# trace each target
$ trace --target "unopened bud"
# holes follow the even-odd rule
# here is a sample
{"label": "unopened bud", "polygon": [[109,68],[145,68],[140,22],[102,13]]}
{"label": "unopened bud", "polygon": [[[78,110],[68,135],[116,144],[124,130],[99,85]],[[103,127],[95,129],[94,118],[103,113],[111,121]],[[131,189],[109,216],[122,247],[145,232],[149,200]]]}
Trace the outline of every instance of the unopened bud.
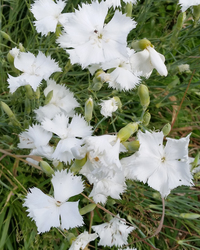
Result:
{"label": "unopened bud", "polygon": [[120,98],[116,96],[114,96],[113,99],[115,100],[116,104],[118,106],[118,110],[119,108],[121,111],[122,105]]}
{"label": "unopened bud", "polygon": [[14,114],[7,104],[1,101],[1,105],[4,111],[9,117],[10,118],[16,117],[15,116]]}
{"label": "unopened bud", "polygon": [[186,17],[186,13],[185,12],[181,12],[178,17],[177,20],[176,27],[175,27],[179,32],[181,30],[185,21]]}
{"label": "unopened bud", "polygon": [[140,146],[139,141],[131,141],[129,142],[122,142],[122,143],[126,148],[128,151],[128,153],[133,153],[137,151],[138,150]]}
{"label": "unopened bud", "polygon": [[22,43],[19,43],[19,48],[21,52],[25,52],[26,51]]}
{"label": "unopened bud", "polygon": [[147,48],[149,46],[153,47],[151,46],[153,46],[149,40],[145,38],[143,39],[141,39],[138,44],[140,49],[143,50]]}
{"label": "unopened bud", "polygon": [[57,162],[59,163],[55,165],[53,162],[55,168],[57,169],[55,170],[59,170],[59,171],[64,169],[64,166],[62,162]]}
{"label": "unopened bud", "polygon": [[71,172],[75,173],[75,174],[79,172],[80,170],[85,164],[87,160],[87,155],[82,159],[81,160],[75,159],[75,160],[70,169]]}
{"label": "unopened bud", "polygon": [[85,215],[85,214],[90,212],[94,210],[96,208],[96,204],[94,203],[90,203],[92,204],[89,204],[79,210],[80,215]]}
{"label": "unopened bud", "polygon": [[67,235],[67,239],[70,245],[72,244],[72,242],[76,240],[76,238],[74,234],[72,233],[68,233]]}
{"label": "unopened bud", "polygon": [[90,97],[85,103],[85,119],[88,123],[92,118],[93,108],[93,99]]}
{"label": "unopened bud", "polygon": [[3,38],[7,40],[12,41],[11,37],[5,32],[1,30],[0,29],[0,33]]}
{"label": "unopened bud", "polygon": [[144,114],[142,122],[144,126],[148,126],[151,118],[151,114],[147,111],[148,112],[144,112],[146,113]]}
{"label": "unopened bud", "polygon": [[40,88],[38,87],[35,92],[35,98],[38,100],[40,97]]}
{"label": "unopened bud", "polygon": [[138,130],[138,124],[136,123],[130,123],[128,124],[124,127],[121,129],[120,130],[117,135],[117,136],[120,140],[121,141],[125,141],[133,134]]}
{"label": "unopened bud", "polygon": [[43,172],[48,176],[52,176],[54,173],[54,171],[49,164],[45,161],[40,161],[40,166]]}
{"label": "unopened bud", "polygon": [[133,5],[130,1],[129,3],[127,3],[125,8],[126,16],[128,17],[132,17],[132,13]]}
{"label": "unopened bud", "polygon": [[53,90],[52,90],[49,92],[48,93],[45,99],[44,104],[45,105],[47,105],[51,100],[53,96]]}
{"label": "unopened bud", "polygon": [[138,94],[140,99],[141,105],[142,105],[144,110],[146,110],[149,105],[150,101],[149,92],[147,86],[143,84],[140,84],[139,88],[138,89]]}
{"label": "unopened bud", "polygon": [[31,107],[30,99],[28,98],[26,98],[25,101],[25,112],[26,114],[30,114],[31,110],[32,110]]}
{"label": "unopened bud", "polygon": [[193,219],[191,220],[196,219],[200,217],[200,214],[194,213],[181,213],[179,216],[182,218],[189,219]]}
{"label": "unopened bud", "polygon": [[171,125],[168,123],[162,128],[162,131],[164,135],[165,136],[166,136],[170,133],[171,129]]}
{"label": "unopened bud", "polygon": [[34,99],[34,93],[32,87],[28,84],[29,85],[25,85],[26,93],[27,98],[32,99]]}
{"label": "unopened bud", "polygon": [[197,6],[193,6],[193,13],[194,21],[194,25],[195,27],[198,22],[200,18],[200,5],[195,5]]}

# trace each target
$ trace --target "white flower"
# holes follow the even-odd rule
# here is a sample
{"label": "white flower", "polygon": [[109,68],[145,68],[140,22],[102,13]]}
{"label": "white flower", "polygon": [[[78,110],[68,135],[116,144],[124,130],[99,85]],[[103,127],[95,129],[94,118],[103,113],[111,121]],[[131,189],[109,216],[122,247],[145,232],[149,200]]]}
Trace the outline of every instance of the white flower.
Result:
{"label": "white flower", "polygon": [[56,62],[48,56],[46,57],[40,50],[36,58],[32,53],[20,52],[14,59],[14,64],[15,68],[16,68],[23,72],[20,76],[16,77],[14,77],[8,74],[9,77],[8,80],[10,91],[11,93],[15,92],[18,87],[22,86],[30,84],[34,91],[36,91],[42,80],[43,79],[47,80],[50,76],[53,73],[57,71],[61,71],[61,70]]}
{"label": "white flower", "polygon": [[97,1],[90,4],[82,4],[82,9],[80,6],[79,10],[75,10],[75,12],[64,27],[66,31],[57,40],[61,47],[66,48],[74,48],[66,50],[70,55],[70,59],[72,64],[77,63],[81,64],[83,68],[84,68],[91,64],[96,64],[114,59],[123,56],[127,56],[126,48],[127,40],[126,42],[127,36],[131,29],[135,28],[136,23],[129,18],[122,14],[117,10],[114,15],[111,21],[107,24],[104,23],[108,10],[108,5],[104,2],[98,3]]}
{"label": "white flower", "polygon": [[[32,149],[30,153],[30,155],[35,155],[44,157],[50,160],[52,160],[52,156],[53,152],[54,151],[52,147],[48,145],[50,138],[51,140],[52,134],[52,133],[45,130],[39,125],[33,125],[32,127],[30,126],[28,130],[19,134],[20,143],[18,143],[18,147],[21,148],[25,148]],[[30,158],[27,158],[28,161],[33,163],[37,165],[39,163],[38,162]]]}
{"label": "white flower", "polygon": [[182,65],[178,65],[178,69],[180,73],[187,72],[185,73],[191,72],[190,69],[190,65],[188,64],[180,64]]}
{"label": "white flower", "polygon": [[40,125],[33,125],[32,127],[30,126],[28,130],[19,134],[20,143],[18,143],[18,147],[21,148],[26,148],[33,149],[38,148],[38,147],[47,145],[52,136],[52,133],[44,130]]}
{"label": "white flower", "polygon": [[180,3],[182,12],[186,11],[189,7],[193,6],[198,5],[200,4],[200,0],[179,0],[179,5]]}
{"label": "white flower", "polygon": [[130,61],[132,68],[133,72],[137,72],[142,76],[149,78],[154,68],[156,69],[161,76],[167,76],[168,72],[166,67],[164,63],[165,61],[165,57],[161,54],[156,51],[153,47],[149,46],[147,46],[147,48],[141,51],[134,54],[130,57]]}
{"label": "white flower", "polygon": [[134,50],[131,50],[127,48],[127,57],[114,59],[114,60],[104,63],[101,66],[103,70],[112,69],[113,69],[111,73],[109,73],[109,77],[107,81],[109,83],[109,87],[122,91],[122,90],[127,91],[132,89],[136,87],[140,82],[140,78],[138,76],[141,74],[131,67],[130,59],[131,57],[135,52]]}
{"label": "white flower", "polygon": [[55,2],[52,0],[36,0],[34,4],[31,5],[31,11],[36,19],[38,21],[34,21],[35,26],[38,33],[41,31],[42,35],[47,35],[49,31],[50,32],[55,32],[58,24],[64,25],[67,22],[69,14],[66,13],[62,14],[61,13],[64,8],[66,4],[65,1],[59,0]]}
{"label": "white flower", "polygon": [[38,233],[42,233],[50,230],[51,227],[60,227],[63,229],[67,229],[84,225],[82,217],[79,212],[78,207],[78,202],[67,202],[69,198],[82,192],[84,188],[81,178],[72,174],[67,172],[67,170],[56,171],[51,181],[53,185],[54,189],[54,197],[44,194],[40,189],[36,188],[31,188],[29,193],[28,193],[23,206],[28,207],[27,211],[29,212],[29,216],[35,221],[38,229]]}
{"label": "white flower", "polygon": [[69,250],[81,250],[85,249],[85,248],[89,242],[94,240],[99,236],[96,233],[92,234],[88,234],[88,232],[84,231],[85,232],[81,234],[75,239],[77,240],[73,241],[71,247],[70,246]]}
{"label": "white flower", "polygon": [[47,80],[47,86],[44,90],[44,94],[46,98],[48,94],[51,91],[53,91],[53,95],[49,103],[46,105],[34,111],[37,115],[37,121],[41,121],[46,117],[50,119],[52,119],[57,114],[61,112],[62,112],[68,116],[70,116],[70,117],[74,115],[74,108],[78,107],[79,105],[75,98],[74,97],[73,93],[68,90],[65,86],[57,84],[54,80],[51,79]]}
{"label": "white flower", "polygon": [[74,115],[70,123],[69,122],[69,117],[61,113],[62,114],[57,114],[53,119],[53,120],[46,118],[42,121],[42,126],[45,130],[53,132],[61,138],[52,156],[55,159],[57,159],[61,161],[64,161],[66,164],[71,161],[74,157],[71,151],[71,148],[76,147],[81,145],[82,141],[80,138],[83,138],[92,134],[92,127],[88,125],[86,121],[79,115]]}
{"label": "white flower", "polygon": [[17,47],[14,48],[9,51],[9,52],[13,58],[14,58],[19,55],[20,51]]}
{"label": "white flower", "polygon": [[104,135],[102,136],[94,136],[86,137],[84,140],[85,145],[83,147],[87,156],[87,160],[85,164],[81,169],[80,173],[86,176],[90,183],[93,184],[93,188],[89,196],[93,197],[94,202],[96,203],[100,202],[105,205],[108,195],[115,199],[120,199],[120,194],[124,192],[126,188],[125,180],[123,172],[122,167],[119,160],[119,153],[126,151],[124,147],[120,144],[120,140],[116,136],[108,135]]}
{"label": "white flower", "polygon": [[113,98],[112,98],[108,100],[104,100],[100,103],[101,107],[101,111],[100,111],[103,116],[107,117],[111,117],[113,112],[115,112],[118,108],[116,100]]}
{"label": "white flower", "polygon": [[[114,8],[117,7],[121,6],[121,1],[119,0],[106,0],[106,2],[108,6],[109,7],[113,6]],[[136,4],[137,2],[137,0],[123,0],[123,2],[127,3],[131,3]]]}
{"label": "white flower", "polygon": [[190,167],[188,157],[188,151],[189,137],[178,139],[180,140],[167,138],[167,142],[165,146],[163,144],[163,139],[164,137],[163,132],[155,132],[151,133],[147,131],[143,134],[140,130],[138,133],[138,138],[140,145],[139,151],[138,151],[136,156],[131,156],[126,159],[124,158],[122,162],[123,166],[125,162],[126,167],[131,168],[130,174],[127,178],[132,179],[130,178],[137,179],[145,183],[147,182],[149,186],[158,191],[159,191],[162,197],[166,197],[172,189],[182,185],[191,186],[193,185],[192,178],[190,171]]}
{"label": "white flower", "polygon": [[[127,226],[124,219],[123,220],[123,221],[115,217],[112,219],[111,219],[109,223],[104,223],[100,225],[96,226],[92,226],[92,229],[98,234],[100,238],[100,242],[97,244],[99,245],[112,247],[110,246],[121,246],[128,243],[127,240],[128,234],[136,228],[128,226]],[[120,216],[118,215],[117,215],[118,217]]]}

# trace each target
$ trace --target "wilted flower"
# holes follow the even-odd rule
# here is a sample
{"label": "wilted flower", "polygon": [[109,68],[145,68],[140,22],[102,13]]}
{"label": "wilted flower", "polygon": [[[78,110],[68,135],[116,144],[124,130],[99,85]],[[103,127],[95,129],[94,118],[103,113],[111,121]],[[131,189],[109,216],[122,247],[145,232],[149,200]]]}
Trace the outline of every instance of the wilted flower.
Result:
{"label": "wilted flower", "polygon": [[89,242],[94,240],[99,236],[96,233],[92,234],[87,233],[89,232],[83,231],[85,232],[81,234],[76,238],[77,239],[73,241],[71,247],[70,246],[69,250],[78,250],[83,249],[81,250],[85,249],[85,248]]}
{"label": "wilted flower", "polygon": [[37,115],[37,121],[41,121],[46,117],[50,119],[52,119],[57,114],[62,112],[66,115],[70,117],[74,115],[74,109],[79,106],[79,105],[75,98],[74,99],[74,94],[68,89],[65,86],[57,84],[54,80],[51,79],[47,80],[47,86],[44,90],[44,92],[45,98],[52,90],[53,92],[52,96],[48,104],[42,107],[38,107],[40,108],[34,111]]}
{"label": "wilted flower", "polygon": [[116,58],[120,58],[123,56],[127,56],[126,48],[127,40],[126,42],[127,36],[131,29],[135,28],[136,24],[132,19],[122,14],[117,10],[114,15],[111,21],[107,24],[104,23],[108,10],[108,5],[104,2],[98,3],[97,1],[90,4],[82,4],[82,7],[79,7],[79,10],[75,10],[75,12],[70,18],[68,22],[64,27],[65,31],[57,40],[61,47],[66,48],[74,48],[66,50],[70,55],[70,59],[72,64],[79,63],[84,68],[91,64],[97,64],[102,62],[109,61]]}
{"label": "wilted flower", "polygon": [[[127,240],[128,234],[136,228],[129,226],[126,225],[125,219],[121,220],[115,217],[112,219],[107,223],[104,223],[96,226],[92,226],[92,229],[98,234],[100,238],[100,242],[97,244],[99,245],[112,247],[110,246],[121,246],[128,243]],[[116,216],[119,217],[119,215]]]}
{"label": "wilted flower", "polygon": [[163,132],[155,132],[151,133],[147,131],[144,133],[140,131],[138,133],[138,139],[140,144],[139,151],[129,157],[121,159],[121,164],[125,167],[127,175],[127,179],[136,179],[145,183],[147,182],[149,186],[156,190],[160,192],[161,196],[163,198],[169,195],[170,191],[175,188],[182,185],[191,186],[193,185],[192,178],[190,171],[190,167],[188,157],[188,151],[189,137],[178,139],[180,140],[175,139],[167,138],[167,142],[165,146],[163,144],[163,139],[164,137]]}
{"label": "wilted flower", "polygon": [[64,8],[66,4],[65,1],[59,0],[55,2],[51,0],[36,0],[31,6],[31,11],[36,19],[38,21],[34,21],[35,26],[38,33],[41,31],[42,35],[47,35],[49,31],[50,32],[55,32],[58,24],[64,25],[67,21],[69,14],[67,13],[61,14],[61,13]]}
{"label": "wilted flower", "polygon": [[53,73],[57,71],[61,71],[61,70],[56,62],[48,56],[46,57],[40,50],[36,58],[32,53],[28,52],[29,53],[23,52],[19,52],[18,56],[15,56],[14,60],[14,64],[15,68],[16,68],[23,72],[20,76],[16,77],[14,77],[8,74],[9,77],[8,80],[10,91],[11,93],[15,92],[18,87],[30,84],[34,91],[35,91],[40,84],[42,80],[42,79],[47,80],[50,76]]}
{"label": "wilted flower", "polygon": [[113,112],[115,112],[118,108],[116,100],[114,98],[110,98],[112,99],[106,100],[101,101],[100,106],[101,104],[101,111],[100,111],[103,116],[107,117],[111,117]]}
{"label": "wilted flower", "polygon": [[28,207],[27,211],[29,212],[29,216],[35,221],[38,229],[38,233],[42,233],[50,230],[51,227],[60,227],[63,229],[67,229],[84,225],[82,217],[79,212],[78,206],[78,202],[67,202],[69,198],[82,192],[84,188],[81,178],[72,174],[67,172],[67,170],[62,170],[56,172],[51,181],[53,185],[54,189],[54,197],[45,194],[39,189],[35,187],[30,189],[30,191],[25,199],[23,206]]}

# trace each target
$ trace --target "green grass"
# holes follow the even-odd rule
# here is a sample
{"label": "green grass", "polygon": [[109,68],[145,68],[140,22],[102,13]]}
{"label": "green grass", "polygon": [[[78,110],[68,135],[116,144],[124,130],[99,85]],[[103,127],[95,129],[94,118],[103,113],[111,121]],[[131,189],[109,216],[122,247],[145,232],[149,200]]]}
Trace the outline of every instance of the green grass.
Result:
{"label": "green grass", "polygon": [[[33,23],[34,19],[29,9],[32,0],[0,0],[0,29],[10,36],[11,40],[6,39],[0,35],[0,100],[6,103],[11,109],[21,125],[16,127],[1,108],[0,113],[0,149],[5,150],[11,154],[0,153],[0,249],[10,250],[15,249],[57,249],[62,250],[69,248],[69,243],[59,231],[54,228],[50,232],[38,235],[35,223],[28,218],[26,210],[22,205],[28,188],[36,186],[47,194],[51,187],[49,178],[41,171],[13,157],[15,155],[29,154],[28,150],[21,150],[17,148],[18,134],[34,122],[34,110],[44,103],[43,89],[45,88],[45,82],[40,86],[40,98],[34,94],[28,94],[25,88],[19,88],[12,96],[9,92],[7,81],[8,73],[16,77],[17,73],[7,59],[7,55],[10,49],[22,43],[26,51],[37,54],[39,49],[58,61],[64,72],[54,74],[54,79],[71,89],[82,106],[76,111],[84,115],[84,103],[91,95],[94,100],[94,115],[90,125],[99,124],[95,132],[100,135],[117,131],[128,123],[137,119],[141,116],[142,110],[136,90],[125,92],[120,92],[107,88],[106,84],[97,92],[91,90],[92,79],[89,73],[76,65],[70,65],[65,51],[59,48],[55,42],[55,34],[44,37],[36,33]],[[200,144],[200,117],[199,112],[200,88],[200,25],[193,26],[191,9],[187,11],[187,16],[183,29],[179,32],[178,37],[174,39],[174,27],[180,12],[176,1],[164,1],[142,0],[133,9],[133,17],[138,23],[137,27],[129,34],[128,41],[129,45],[134,40],[146,38],[150,40],[157,50],[165,56],[169,74],[166,78],[159,76],[155,70],[149,79],[143,79],[143,83],[147,85],[150,92],[151,102],[148,110],[151,114],[151,119],[148,129],[159,130],[167,123],[173,122],[189,82],[191,82],[169,137],[176,138],[183,137],[192,132],[189,148],[191,156],[195,156],[199,150]],[[129,242],[136,242],[129,246],[135,247],[139,250],[158,249],[188,250],[200,249],[200,184],[199,179],[194,179],[195,186],[190,188],[182,186],[172,191],[165,201],[166,207],[164,223],[162,230],[157,236],[147,239],[143,238],[153,235],[158,226],[162,213],[162,202],[159,194],[152,189],[140,182],[127,182],[128,188],[120,200],[114,200],[110,198],[106,207],[109,211],[122,217],[138,228],[130,234]],[[103,120],[99,110],[98,101],[115,95],[119,96],[123,105],[122,110],[116,113],[112,119]],[[93,224],[106,222],[106,213],[97,207],[94,214]],[[177,65],[190,64],[190,73],[178,73]],[[70,13],[81,1],[75,1],[69,0],[65,9]],[[91,213],[84,216],[85,227],[77,229],[81,232],[88,228],[91,218]],[[80,195],[80,207],[90,203]],[[96,240],[91,249],[101,249],[97,244]],[[88,186],[83,193],[88,194],[92,188]],[[74,228],[71,232],[78,233]]]}

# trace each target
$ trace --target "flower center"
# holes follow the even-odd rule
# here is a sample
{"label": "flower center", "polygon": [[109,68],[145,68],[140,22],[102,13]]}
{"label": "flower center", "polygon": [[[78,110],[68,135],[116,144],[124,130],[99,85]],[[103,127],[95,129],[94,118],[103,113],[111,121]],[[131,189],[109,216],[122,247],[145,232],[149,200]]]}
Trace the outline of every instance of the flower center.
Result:
{"label": "flower center", "polygon": [[164,163],[166,160],[167,159],[163,156],[161,159],[161,163],[162,161]]}

